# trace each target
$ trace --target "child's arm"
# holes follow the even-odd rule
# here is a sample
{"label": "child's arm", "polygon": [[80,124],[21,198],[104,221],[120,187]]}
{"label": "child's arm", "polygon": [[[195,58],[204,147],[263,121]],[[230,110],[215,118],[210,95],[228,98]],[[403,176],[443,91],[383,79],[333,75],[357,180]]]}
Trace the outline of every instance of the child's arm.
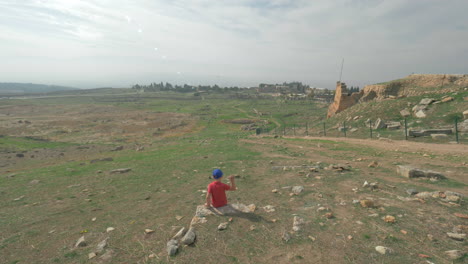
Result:
{"label": "child's arm", "polygon": [[211,207],[211,198],[212,194],[211,193],[207,193],[206,198],[205,208],[206,207]]}
{"label": "child's arm", "polygon": [[232,176],[229,176],[230,183],[230,187],[231,187],[229,190],[233,191],[237,190],[234,178],[236,177],[234,175],[230,175]]}

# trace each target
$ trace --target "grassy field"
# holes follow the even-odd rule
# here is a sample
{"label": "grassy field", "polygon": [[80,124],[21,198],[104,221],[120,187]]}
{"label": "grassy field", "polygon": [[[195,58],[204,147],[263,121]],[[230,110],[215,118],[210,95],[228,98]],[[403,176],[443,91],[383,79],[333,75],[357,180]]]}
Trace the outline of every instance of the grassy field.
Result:
{"label": "grassy field", "polygon": [[[426,259],[435,263],[452,263],[443,251],[457,249],[466,251],[467,241],[454,241],[445,235],[458,225],[466,225],[466,219],[456,217],[453,213],[468,213],[466,201],[450,203],[438,198],[403,201],[399,197],[407,198],[406,189],[414,188],[420,191],[455,191],[467,195],[468,173],[466,153],[454,150],[448,154],[430,150],[413,149],[389,150],[370,144],[366,145],[329,139],[294,137],[255,136],[255,131],[246,131],[232,120],[249,119],[269,130],[301,122],[319,122],[326,114],[327,106],[311,103],[254,99],[238,100],[226,95],[210,95],[203,98],[169,93],[139,94],[100,93],[93,90],[93,96],[69,95],[63,97],[5,100],[0,108],[1,135],[0,140],[0,234],[0,263],[311,263],[427,263]],[[166,242],[182,227],[188,227],[198,205],[204,204],[204,190],[211,181],[209,177],[213,168],[221,168],[226,175],[237,174],[238,191],[227,193],[230,203],[256,204],[257,210],[253,213],[234,217],[225,231],[218,231],[216,226],[230,217],[208,216],[207,223],[196,225],[197,239],[194,245],[181,247],[177,256],[167,257]],[[409,164],[442,172],[449,178],[445,181],[411,180],[396,175],[395,164]],[[107,250],[89,261],[88,254],[96,251],[96,244],[107,238]],[[305,221],[300,232],[292,232],[293,216],[299,216]],[[363,208],[352,200],[373,199],[375,208]],[[382,255],[375,251],[376,246],[392,247],[394,254]],[[304,185],[304,192],[291,197],[289,186]],[[332,164],[347,164],[351,169],[342,171],[327,168]],[[84,235],[87,242],[86,247],[74,247],[75,242]],[[362,187],[364,181],[377,182],[379,188],[373,189]],[[128,173],[114,174],[109,172],[121,168],[132,168]],[[387,223],[381,219],[387,215],[396,217],[396,223]],[[273,205],[275,212],[266,212],[262,207]],[[286,242],[281,238],[286,231],[292,238]],[[379,163],[374,169],[366,166],[373,160]],[[453,263],[465,263],[466,254]],[[153,229],[155,233],[145,234],[145,229]],[[317,166],[317,171],[310,171],[308,166]],[[332,212],[333,218],[324,217],[327,212]],[[106,232],[107,227],[115,227],[114,231]],[[102,258],[105,254],[111,255],[110,260]],[[72,122],[64,122],[68,118],[77,118]],[[27,119],[31,124],[17,123]]]}

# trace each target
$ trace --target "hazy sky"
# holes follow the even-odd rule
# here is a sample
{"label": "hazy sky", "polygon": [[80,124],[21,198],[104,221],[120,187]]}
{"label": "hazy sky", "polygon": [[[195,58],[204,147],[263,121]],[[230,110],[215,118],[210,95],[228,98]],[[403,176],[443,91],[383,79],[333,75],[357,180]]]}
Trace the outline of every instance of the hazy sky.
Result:
{"label": "hazy sky", "polygon": [[254,86],[261,82],[300,81],[315,86],[332,88],[339,77],[341,59],[345,58],[343,80],[349,85],[363,85],[395,79],[414,73],[468,73],[468,0],[462,0],[250,0],[13,0],[0,0],[0,82],[29,82],[64,85],[88,88],[102,86],[124,87],[137,83],[161,82]]}

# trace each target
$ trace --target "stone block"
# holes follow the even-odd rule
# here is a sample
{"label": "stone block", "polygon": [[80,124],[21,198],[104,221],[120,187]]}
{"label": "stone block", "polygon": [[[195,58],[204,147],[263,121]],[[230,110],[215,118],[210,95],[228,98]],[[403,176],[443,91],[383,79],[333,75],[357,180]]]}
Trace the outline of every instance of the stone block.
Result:
{"label": "stone block", "polygon": [[417,118],[425,118],[427,116],[425,111],[424,110],[420,110],[416,112],[415,115]]}
{"label": "stone block", "polygon": [[397,168],[397,173],[401,175],[402,176],[409,178],[428,178],[445,179],[445,176],[440,173],[434,171],[428,170],[424,170],[416,168],[412,166],[406,165],[398,165]]}

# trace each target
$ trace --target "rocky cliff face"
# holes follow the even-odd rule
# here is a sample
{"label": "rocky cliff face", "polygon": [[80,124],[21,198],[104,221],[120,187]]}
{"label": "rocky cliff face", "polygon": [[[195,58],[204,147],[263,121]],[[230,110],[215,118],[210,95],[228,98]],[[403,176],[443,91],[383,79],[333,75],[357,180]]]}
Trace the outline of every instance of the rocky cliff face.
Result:
{"label": "rocky cliff face", "polygon": [[344,83],[337,82],[337,86],[334,101],[329,107],[327,116],[330,117],[337,113],[346,109],[359,102],[364,102],[374,100],[381,100],[389,98],[395,98],[407,96],[414,96],[424,94],[428,92],[433,93],[445,93],[452,92],[462,87],[468,87],[468,75],[438,74],[413,74],[401,79],[381,84],[367,85],[358,93],[349,94]]}

